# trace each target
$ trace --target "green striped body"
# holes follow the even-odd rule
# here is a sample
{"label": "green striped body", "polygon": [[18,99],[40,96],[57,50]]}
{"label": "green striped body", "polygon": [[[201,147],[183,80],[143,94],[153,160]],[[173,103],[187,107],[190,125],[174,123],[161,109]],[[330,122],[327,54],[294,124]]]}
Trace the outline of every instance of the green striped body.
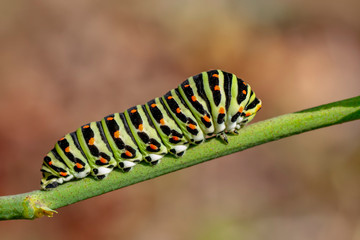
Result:
{"label": "green striped body", "polygon": [[226,133],[235,133],[253,118],[261,106],[261,102],[255,95],[250,86],[234,75],[220,70],[213,70],[188,78],[176,88],[168,92],[164,96],[151,100],[143,105],[138,105],[128,109],[123,113],[116,113],[108,116],[97,122],[92,122],[83,126],[59,140],[51,151],[45,157],[41,170],[43,174],[41,185],[44,190],[49,190],[71,179],[79,179],[91,175],[98,179],[104,179],[116,166],[126,172],[142,160],[152,164],[157,164],[163,156],[169,153],[179,158],[183,155],[190,144],[198,145],[210,137],[217,136],[227,142]]}

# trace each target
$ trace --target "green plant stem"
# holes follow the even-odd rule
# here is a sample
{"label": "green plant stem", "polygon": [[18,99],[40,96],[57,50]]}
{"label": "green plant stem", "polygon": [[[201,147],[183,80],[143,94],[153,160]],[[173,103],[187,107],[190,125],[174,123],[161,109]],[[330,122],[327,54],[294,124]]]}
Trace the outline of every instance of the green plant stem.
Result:
{"label": "green plant stem", "polygon": [[177,159],[168,155],[164,157],[161,163],[155,166],[150,166],[146,164],[139,164],[131,171],[127,173],[123,173],[119,170],[114,170],[105,180],[97,181],[90,177],[76,181],[72,181],[62,185],[51,191],[35,191],[17,195],[0,197],[0,220],[11,219],[33,219],[44,215],[51,216],[55,209],[89,198],[159,176],[213,159],[249,148],[254,146],[311,130],[354,120],[360,119],[360,96],[356,97],[281,116],[250,125],[241,130],[239,135],[228,136],[229,144],[225,144],[221,141],[217,139],[212,139],[199,146],[190,148],[184,156]]}

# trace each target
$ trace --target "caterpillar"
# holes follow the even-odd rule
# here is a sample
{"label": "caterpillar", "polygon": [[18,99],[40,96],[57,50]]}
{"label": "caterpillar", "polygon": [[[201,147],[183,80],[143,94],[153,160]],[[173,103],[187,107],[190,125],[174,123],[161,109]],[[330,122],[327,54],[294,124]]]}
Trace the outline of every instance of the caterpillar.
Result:
{"label": "caterpillar", "polygon": [[90,175],[97,179],[104,179],[116,166],[126,173],[142,160],[154,165],[159,163],[162,157],[169,153],[179,157],[183,155],[190,144],[196,145],[200,144],[207,139],[215,136],[220,138],[227,144],[227,133],[238,133],[239,129],[252,120],[261,106],[261,101],[256,96],[250,85],[238,78],[233,74],[219,70],[211,70],[188,78],[176,88],[169,91],[161,97],[153,99],[142,105],[133,106],[122,113],[115,113],[107,116],[99,121],[91,122],[82,126],[75,131],[67,134],[57,141],[54,148],[45,156],[41,169],[42,175],[41,186],[42,190],[50,190],[67,181],[84,178]]}

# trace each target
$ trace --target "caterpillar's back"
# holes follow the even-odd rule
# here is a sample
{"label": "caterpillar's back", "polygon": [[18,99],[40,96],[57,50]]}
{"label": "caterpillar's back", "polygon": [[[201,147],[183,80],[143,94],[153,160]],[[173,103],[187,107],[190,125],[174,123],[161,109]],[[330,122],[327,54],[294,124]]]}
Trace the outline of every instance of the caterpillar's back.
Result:
{"label": "caterpillar's back", "polygon": [[151,100],[145,104],[132,107],[122,113],[117,113],[107,116],[101,120],[84,125],[73,132],[66,135],[57,141],[54,148],[46,155],[41,169],[43,177],[41,181],[41,186],[44,190],[48,190],[74,178],[84,178],[90,174],[98,179],[104,179],[116,166],[124,171],[128,171],[137,163],[143,160],[152,164],[157,164],[165,154],[170,153],[178,157],[182,156],[190,144],[201,144],[207,137],[218,136],[227,142],[226,133],[236,133],[240,128],[253,119],[256,113],[261,107],[261,102],[255,95],[250,86],[233,74],[218,70],[211,70],[189,78],[182,83],[176,88],[168,92],[164,96]]}

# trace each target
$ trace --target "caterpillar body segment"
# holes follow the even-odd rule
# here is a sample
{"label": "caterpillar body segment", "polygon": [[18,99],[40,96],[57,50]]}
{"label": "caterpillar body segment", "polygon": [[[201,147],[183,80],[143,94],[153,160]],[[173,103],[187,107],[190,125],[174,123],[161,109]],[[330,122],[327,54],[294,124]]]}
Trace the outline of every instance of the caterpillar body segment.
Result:
{"label": "caterpillar body segment", "polygon": [[130,122],[129,126],[137,144],[142,155],[144,160],[149,163],[156,164],[167,152],[166,146],[162,142],[160,136],[159,136],[153,123],[152,122],[144,105],[138,105],[125,111],[125,116],[128,122]]}
{"label": "caterpillar body segment", "polygon": [[104,134],[103,130],[101,126],[101,122],[92,122],[77,129],[76,134],[78,140],[80,144],[81,148],[85,155],[87,159],[91,169],[91,174],[98,179],[102,179],[106,177],[112,170],[116,166],[116,162],[114,158]]}
{"label": "caterpillar body segment", "polygon": [[76,133],[72,133],[66,135],[57,142],[55,146],[56,153],[57,153],[59,158],[63,160],[65,165],[69,168],[69,175],[73,175],[76,178],[83,178],[87,176],[91,171],[89,164],[87,164],[87,158],[83,154],[79,143],[75,134]]}
{"label": "caterpillar body segment", "polygon": [[174,120],[182,131],[184,135],[188,140],[192,144],[198,144],[202,143],[205,139],[204,133],[200,128],[195,118],[183,99],[180,95],[178,89],[174,89],[166,93],[163,97],[164,103],[165,103],[170,113]]}
{"label": "caterpillar body segment", "polygon": [[203,92],[203,96],[207,101],[209,106],[208,108],[211,113],[212,119],[214,126],[214,133],[217,134],[225,131],[226,125],[226,121],[225,123],[227,113],[226,112],[226,101],[228,98],[226,92],[229,87],[229,81],[227,77],[225,77],[223,72],[214,70],[215,71],[204,72],[200,75],[197,76],[202,77],[202,79],[197,80],[197,84]]}
{"label": "caterpillar body segment", "polygon": [[41,170],[43,174],[43,178],[41,181],[42,188],[43,187],[44,179],[46,179],[47,183],[46,187],[49,189],[57,187],[58,185],[64,183],[62,182],[70,181],[74,176],[70,173],[69,169],[64,162],[53,149],[44,157],[44,161]]}
{"label": "caterpillar body segment", "polygon": [[199,126],[206,136],[212,136],[214,132],[214,126],[207,102],[206,103],[205,98],[202,87],[204,87],[199,84],[195,84],[200,82],[201,78],[197,76],[189,78],[182,83],[179,87],[179,91],[182,97],[193,114]]}
{"label": "caterpillar body segment", "polygon": [[107,116],[102,119],[101,123],[104,130],[105,136],[113,153],[114,157],[118,163],[118,167],[124,171],[128,171],[135,165],[142,160],[142,155],[137,145],[129,127],[126,120],[124,113],[117,113]]}
{"label": "caterpillar body segment", "polygon": [[41,187],[45,190],[50,190],[65,182],[75,179],[80,179],[91,175],[98,179],[104,179],[116,166],[125,172],[129,170],[142,160],[154,165],[159,163],[162,157],[168,153],[180,158],[189,146],[200,144],[208,138],[215,136],[220,137],[227,143],[226,133],[236,133],[239,129],[252,120],[261,106],[261,101],[256,96],[249,85],[234,75],[220,70],[211,70],[188,78],[176,88],[171,90],[161,97],[153,99],[144,104],[132,107],[122,113],[117,113],[106,116],[100,121],[89,123],[66,135],[57,142],[52,150],[45,156],[41,170],[42,174]]}
{"label": "caterpillar body segment", "polygon": [[145,105],[147,110],[150,114],[151,119],[163,143],[166,147],[168,152],[178,157],[182,156],[187,148],[188,148],[189,142],[184,135],[182,131],[175,121],[171,116],[167,109],[166,105],[163,102],[162,98],[157,98],[150,101]]}

